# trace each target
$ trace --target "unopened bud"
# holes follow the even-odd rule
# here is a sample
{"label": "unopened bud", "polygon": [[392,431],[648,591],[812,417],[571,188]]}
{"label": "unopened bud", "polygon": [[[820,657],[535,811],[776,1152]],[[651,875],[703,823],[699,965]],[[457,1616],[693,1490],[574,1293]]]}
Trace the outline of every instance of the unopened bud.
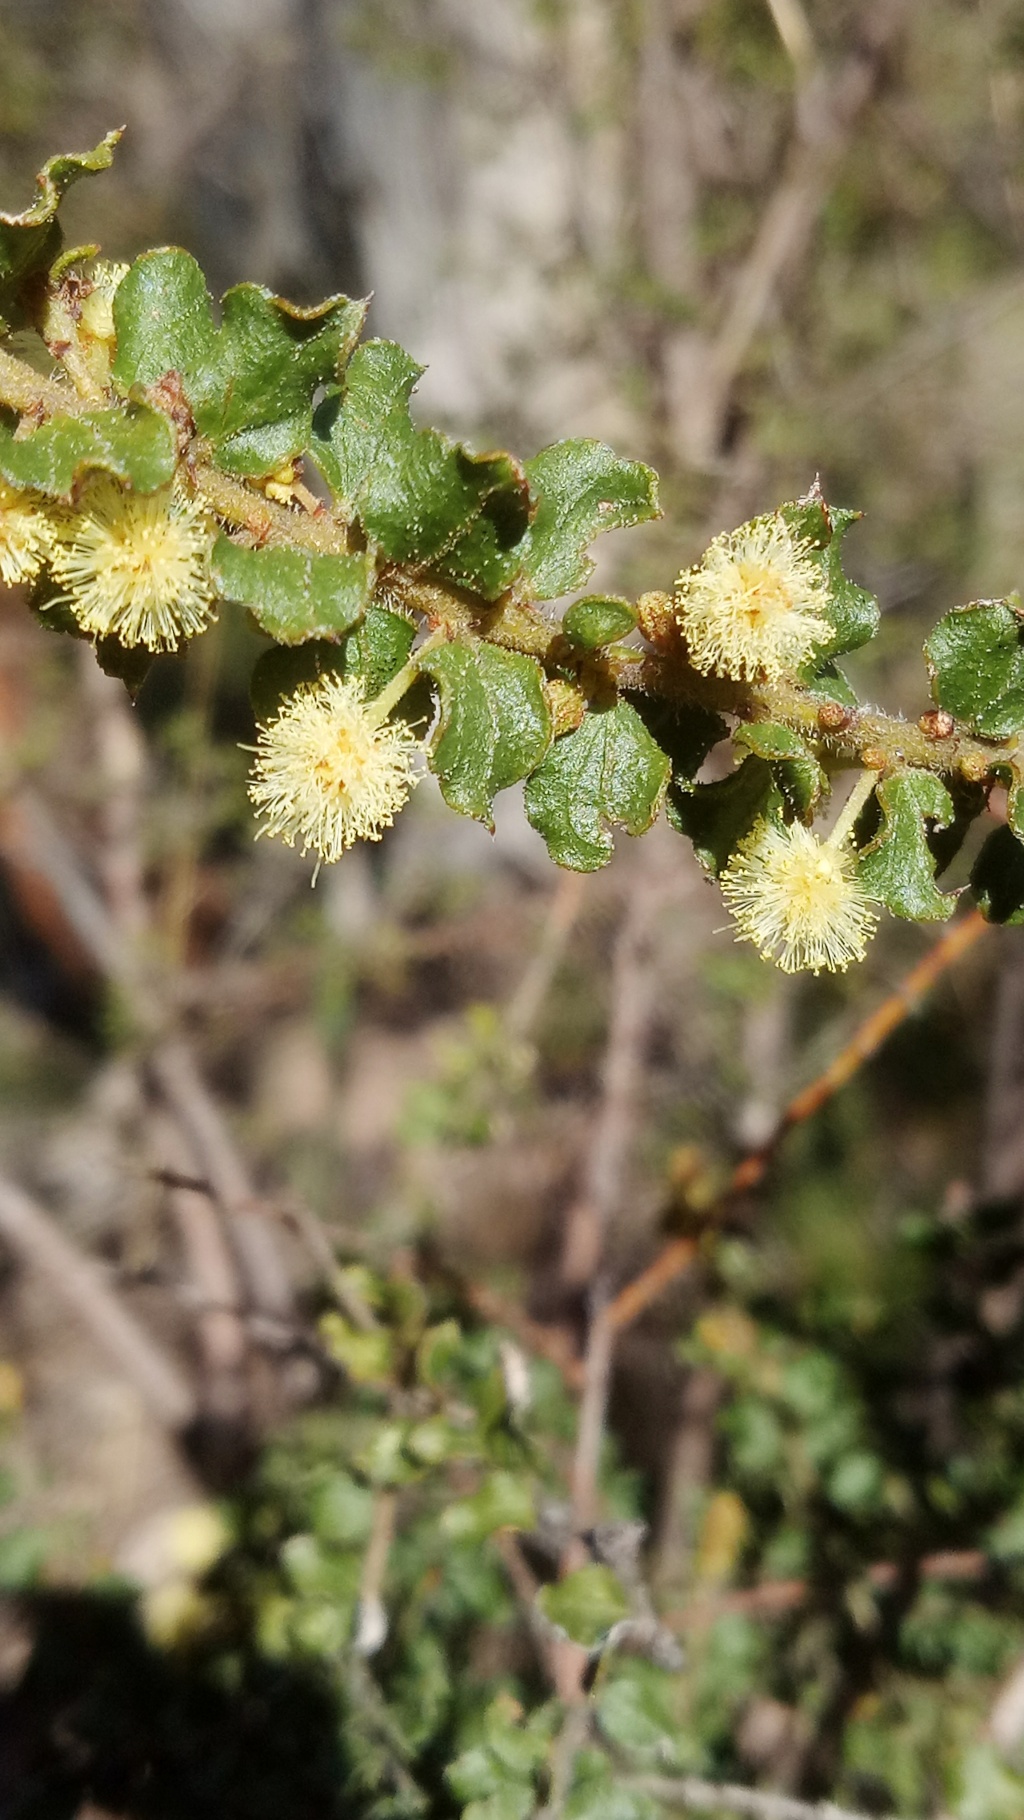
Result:
{"label": "unopened bud", "polygon": [[935,740],[947,738],[955,731],[955,718],[943,709],[933,709],[925,712],[920,716],[918,723],[920,729],[927,738]]}
{"label": "unopened bud", "polygon": [[973,783],[982,783],[989,774],[990,763],[986,755],[980,751],[966,752],[959,761],[959,770],[962,777],[967,781]]}
{"label": "unopened bud", "polygon": [[558,736],[574,730],[582,724],[586,710],[586,701],[580,690],[574,685],[559,679],[551,679],[545,685],[545,692],[552,718],[554,735]]}
{"label": "unopened bud", "polygon": [[825,701],[818,709],[817,718],[819,729],[825,733],[834,733],[848,728],[854,717],[853,712],[841,703],[833,701]]}
{"label": "unopened bud", "polygon": [[671,639],[677,630],[677,623],[672,598],[669,594],[659,591],[649,591],[641,595],[635,603],[640,628],[646,638],[653,643],[663,643]]}
{"label": "unopened bud", "polygon": [[866,769],[881,771],[885,769],[888,761],[886,753],[880,747],[868,746],[861,753],[862,762]]}

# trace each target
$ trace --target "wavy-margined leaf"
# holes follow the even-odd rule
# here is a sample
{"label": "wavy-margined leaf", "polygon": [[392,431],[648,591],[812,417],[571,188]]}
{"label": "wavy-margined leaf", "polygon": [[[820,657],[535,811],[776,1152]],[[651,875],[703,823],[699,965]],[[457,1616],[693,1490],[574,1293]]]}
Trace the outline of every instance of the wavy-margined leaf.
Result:
{"label": "wavy-margined leaf", "polygon": [[313,396],[319,386],[332,382],[361,332],[367,305],[338,295],[307,309],[292,305],[259,285],[241,283],[225,293],[219,327],[202,270],[189,253],[168,247],[143,254],[133,265],[117,289],[113,310],[118,343],[113,376],[121,386],[153,385],[171,371],[178,375],[199,432],[213,443],[218,465],[239,476],[267,475],[306,447],[311,436]]}
{"label": "wavy-margined leaf", "polygon": [[667,810],[670,822],[690,840],[700,863],[717,877],[723,871],[739,844],[753,829],[758,820],[771,815],[781,818],[784,798],[773,777],[772,767],[763,759],[751,754],[727,777],[687,789],[672,789]]}
{"label": "wavy-margined leaf", "polygon": [[138,404],[125,407],[99,410],[72,417],[55,417],[26,434],[15,436],[17,421],[10,413],[0,413],[0,474],[13,486],[32,489],[56,497],[68,497],[78,477],[88,469],[103,469],[141,493],[148,493],[169,482],[175,472],[176,452],[173,426],[162,413]]}
{"label": "wavy-margined leaf", "polygon": [[525,806],[532,825],[543,835],[553,859],[566,868],[585,872],[599,869],[610,860],[613,849],[612,826],[621,826],[635,836],[651,826],[664,798],[670,775],[670,761],[633,706],[623,699],[610,706],[590,709],[577,729],[555,742],[543,763],[527,781]]}
{"label": "wavy-margined leaf", "polygon": [[794,813],[802,818],[818,801],[827,785],[825,773],[811,750],[797,734],[780,723],[759,721],[739,727],[734,736],[735,742],[769,764],[776,782]]}
{"label": "wavy-margined leaf", "polygon": [[859,869],[862,885],[895,915],[914,921],[946,920],[955,909],[955,895],[939,893],[934,884],[936,861],[928,841],[928,821],[941,829],[949,825],[955,812],[952,798],[936,776],[920,769],[909,769],[881,780],[876,791],[882,824],[861,855]]}
{"label": "wavy-margined leaf", "polygon": [[814,657],[807,670],[806,680],[810,681],[823,670],[830,673],[833,659],[868,642],[877,632],[880,617],[878,602],[870,592],[849,580],[842,567],[842,544],[848,528],[862,517],[861,512],[829,506],[820,497],[781,507],[781,514],[795,534],[807,543],[821,566],[828,590],[827,616],[832,623],[833,635],[816,646]]}
{"label": "wavy-margined leaf", "polygon": [[468,638],[459,638],[430,653],[422,667],[437,681],[442,715],[429,758],[448,805],[491,826],[494,793],[526,776],[541,762],[552,738],[551,720],[540,668],[534,659]]}
{"label": "wavy-margined leaf", "polygon": [[553,599],[583,585],[595,565],[586,550],[598,532],[635,525],[659,516],[657,475],[643,463],[621,459],[604,443],[590,439],[574,439],[550,445],[526,464],[526,472],[536,503],[535,515],[523,541],[520,564],[527,589],[537,599]]}
{"label": "wavy-margined leaf", "polygon": [[999,740],[1024,726],[1024,616],[1019,595],[1006,600],[975,602],[947,613],[939,622],[924,646],[936,704],[982,736]]}
{"label": "wavy-margined leaf", "polygon": [[445,556],[445,573],[491,598],[501,592],[519,560],[511,555],[526,529],[530,496],[523,472],[509,456],[501,454],[474,455],[433,429],[419,429],[412,421],[408,401],[423,370],[398,344],[377,339],[362,346],[352,358],[340,389],[318,410],[311,453],[345,510],[359,518],[369,537],[392,559],[421,565]]}
{"label": "wavy-margined leaf", "polygon": [[31,314],[29,298],[36,277],[48,270],[61,250],[62,234],[58,219],[59,206],[67,189],[82,177],[109,168],[122,131],[116,129],[91,150],[80,154],[62,154],[48,160],[36,178],[37,196],[29,208],[19,214],[0,213],[0,324],[18,328]]}
{"label": "wavy-margined leaf", "polygon": [[222,535],[215,545],[211,567],[216,586],[224,599],[248,607],[262,630],[282,644],[293,645],[312,639],[338,638],[350,631],[366,611],[373,584],[372,560],[364,553],[334,555],[281,546],[256,549],[243,548]]}

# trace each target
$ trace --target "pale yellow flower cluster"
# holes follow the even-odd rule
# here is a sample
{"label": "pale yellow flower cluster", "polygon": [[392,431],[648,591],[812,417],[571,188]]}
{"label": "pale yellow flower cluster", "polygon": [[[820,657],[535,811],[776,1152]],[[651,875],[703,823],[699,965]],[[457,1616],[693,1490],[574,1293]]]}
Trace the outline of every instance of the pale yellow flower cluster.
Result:
{"label": "pale yellow flower cluster", "polygon": [[275,720],[260,727],[249,795],[265,824],[262,830],[305,852],[315,850],[319,862],[334,863],[356,840],[379,840],[417,781],[413,763],[419,742],[407,721],[386,719],[390,703],[367,701],[359,681],[333,674],[306,685],[286,700]]}
{"label": "pale yellow flower cluster", "polygon": [[704,674],[714,673],[741,681],[774,680],[798,670],[832,631],[827,617],[828,595],[822,570],[808,544],[795,537],[781,514],[771,514],[714,539],[699,565],[682,574],[677,582],[676,611],[693,666]]}
{"label": "pale yellow flower cluster", "polygon": [[764,958],[773,961],[783,972],[845,971],[852,961],[862,961],[879,915],[858,877],[856,855],[842,839],[821,841],[803,824],[784,825],[763,819],[736,851],[719,882],[739,936],[754,943]]}
{"label": "pale yellow flower cluster", "polygon": [[152,651],[172,650],[207,627],[214,614],[215,591],[208,568],[213,539],[212,521],[198,502],[173,485],[149,494],[130,493],[109,475],[98,475],[88,481],[75,507],[58,516],[50,568],[66,591],[64,598],[85,633],[97,638],[114,637],[127,646],[141,645]]}

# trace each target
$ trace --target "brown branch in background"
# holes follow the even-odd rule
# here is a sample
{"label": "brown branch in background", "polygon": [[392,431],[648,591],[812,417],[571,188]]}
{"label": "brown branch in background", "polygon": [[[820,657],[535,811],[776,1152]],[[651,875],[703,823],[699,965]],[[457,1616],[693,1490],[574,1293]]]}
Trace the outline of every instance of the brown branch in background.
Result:
{"label": "brown branch in background", "polygon": [[168,1208],[179,1235],[191,1295],[195,1298],[195,1323],[203,1366],[201,1399],[205,1413],[220,1422],[239,1423],[244,1420],[248,1400],[245,1376],[247,1341],[240,1301],[237,1271],[210,1189],[195,1177],[195,1161],[178,1124],[168,1116],[154,1120],[155,1146],[168,1188]]}
{"label": "brown branch in background", "polygon": [[387,1637],[388,1621],[383,1598],[383,1588],[388,1560],[395,1532],[397,1509],[397,1493],[390,1489],[380,1489],[375,1493],[370,1535],[363,1561],[358,1598],[355,1640],[355,1648],[361,1656],[370,1657],[380,1649]]}
{"label": "brown branch in background", "polygon": [[[734,1200],[762,1183],[787,1132],[816,1114],[863,1066],[940,978],[990,926],[975,908],[951,927],[909,973],[893,994],[863,1021],[832,1063],[790,1102],[770,1140],[738,1163],[720,1199],[706,1216],[709,1222],[719,1216]],[[629,1324],[690,1267],[700,1249],[697,1239],[682,1236],[669,1242],[652,1264],[619,1291],[608,1308],[608,1317],[616,1332]]]}
{"label": "brown branch in background", "polygon": [[569,938],[581,911],[587,876],[572,872],[561,872],[554,890],[539,941],[516,989],[506,1007],[504,1021],[507,1036],[511,1042],[526,1042],[532,1037],[540,1013],[564,954]]}
{"label": "brown branch in background", "polygon": [[132,1316],[106,1281],[101,1269],[61,1232],[49,1214],[16,1185],[0,1177],[0,1237],[26,1265],[45,1276],[54,1294],[83,1322],[105,1353],[137,1388],[155,1418],[176,1437],[188,1428],[195,1418],[196,1408],[192,1390],[173,1362]]}
{"label": "brown branch in background", "polygon": [[655,921],[669,889],[658,842],[653,838],[637,857],[636,868],[612,960],[609,1024],[601,1076],[601,1092],[586,1156],[581,1196],[568,1215],[563,1256],[563,1275],[568,1284],[590,1282],[590,1324],[583,1373],[583,1389],[571,1482],[573,1525],[579,1531],[595,1521],[599,1458],[612,1358],[612,1333],[607,1316],[609,1293],[604,1252],[611,1223],[622,1207],[629,1157],[635,1135],[644,1058],[656,1003],[656,981],[651,950]]}
{"label": "brown branch in background", "polygon": [[[645,1795],[667,1807],[687,1812],[709,1812],[747,1817],[751,1820],[870,1820],[867,1815],[840,1807],[828,1801],[818,1803],[799,1800],[784,1794],[731,1784],[721,1784],[690,1776],[675,1778],[646,1776],[623,1778],[621,1787]],[[885,1820],[885,1816],[875,1816],[872,1820]]]}
{"label": "brown branch in background", "polygon": [[[668,1614],[666,1622],[685,1630],[712,1625],[725,1614],[770,1619],[798,1609],[808,1600],[813,1590],[809,1582],[800,1579],[764,1580],[751,1587],[702,1595],[690,1602],[684,1610]],[[946,1550],[922,1557],[917,1563],[916,1571],[921,1580],[970,1584],[984,1580],[992,1567],[989,1559],[981,1550]],[[877,1562],[866,1569],[866,1578],[875,1590],[885,1592],[897,1584],[901,1571],[895,1562]]]}

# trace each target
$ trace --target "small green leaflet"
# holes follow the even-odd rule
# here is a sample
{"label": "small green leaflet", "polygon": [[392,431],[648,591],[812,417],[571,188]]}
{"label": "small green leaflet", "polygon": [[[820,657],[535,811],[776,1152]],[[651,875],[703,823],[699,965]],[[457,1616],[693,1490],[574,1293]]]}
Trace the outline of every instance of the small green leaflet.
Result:
{"label": "small green leaflet", "polygon": [[986,738],[1001,739],[1024,727],[1024,619],[1019,595],[1006,600],[977,602],[953,609],[941,619],[924,646],[936,704]]}
{"label": "small green leaflet", "polygon": [[526,474],[537,502],[535,515],[521,547],[521,567],[527,592],[539,600],[554,599],[583,585],[594,567],[586,549],[599,531],[629,527],[659,516],[657,475],[643,463],[621,460],[607,444],[589,439],[575,439],[552,444],[526,464]]}
{"label": "small green leaflet", "polygon": [[493,795],[535,770],[551,741],[551,722],[540,667],[533,659],[464,636],[440,647],[423,660],[423,669],[436,680],[440,696],[440,723],[431,746],[430,763],[449,806],[492,827]]}
{"label": "small green leaflet", "polygon": [[234,286],[223,298],[221,327],[215,324],[212,302],[199,264],[186,252],[170,247],[143,254],[130,269],[115,294],[114,317],[118,341],[113,377],[124,389],[155,384],[171,371],[179,376],[199,433],[212,442],[219,466],[239,476],[265,476],[305,449],[311,437],[313,395],[319,386],[333,382],[361,332],[367,304],[338,296],[304,310],[251,283]]}
{"label": "small green leaflet", "polygon": [[17,420],[9,413],[0,413],[0,474],[13,486],[32,489],[55,497],[69,496],[79,475],[89,469],[102,469],[140,493],[150,493],[174,478],[176,451],[172,425],[163,414],[138,404],[120,409],[99,410],[78,416],[57,417],[24,435],[15,436]]}
{"label": "small green leaflet", "polygon": [[935,859],[928,843],[927,819],[940,828],[947,826],[955,814],[952,798],[936,776],[923,770],[911,769],[881,779],[876,792],[883,822],[879,831],[862,851],[858,873],[865,889],[897,916],[916,921],[947,920],[955,908],[956,895],[939,893],[934,884]]}
{"label": "small green leaflet", "polygon": [[341,555],[315,553],[284,546],[256,549],[243,548],[222,535],[214,547],[211,572],[223,599],[248,607],[262,630],[282,645],[297,645],[311,639],[337,638],[351,630],[365,612],[373,585],[372,563],[366,553]]}
{"label": "small green leaflet", "polygon": [[592,1563],[571,1573],[559,1582],[543,1587],[538,1596],[538,1603],[546,1618],[565,1632],[573,1640],[588,1648],[596,1647],[614,1626],[629,1616],[629,1600],[619,1579],[608,1566]]}
{"label": "small green leaflet", "polygon": [[735,743],[766,761],[771,767],[776,782],[794,813],[802,818],[818,801],[827,785],[825,773],[810,749],[796,734],[782,724],[760,721],[738,727],[734,735]]}
{"label": "small green leaflet", "polygon": [[636,836],[652,825],[666,792],[671,763],[634,708],[623,699],[611,706],[589,709],[580,727],[557,741],[526,785],[526,809],[531,824],[544,836],[553,860],[567,868],[585,872],[599,869],[610,860],[613,849],[611,825],[619,825]]}
{"label": "small green leaflet", "polygon": [[29,317],[24,300],[28,282],[50,268],[60,251],[63,237],[57,217],[59,206],[66,190],[83,176],[109,168],[122,131],[108,133],[93,150],[79,154],[62,154],[48,160],[36,178],[37,197],[27,210],[15,215],[0,212],[0,326],[20,327]]}
{"label": "small green leaflet", "polygon": [[628,636],[638,624],[636,610],[625,598],[617,596],[587,596],[573,603],[562,618],[562,632],[573,644],[585,650],[595,650]]}
{"label": "small green leaflet", "polygon": [[523,472],[508,455],[473,455],[433,429],[417,429],[410,415],[408,400],[423,370],[397,343],[374,339],[356,350],[339,389],[318,411],[311,453],[345,511],[359,518],[369,538],[392,560],[424,565],[447,555],[447,572],[458,581],[478,588],[489,599],[501,591],[519,563],[507,555],[525,531],[530,500]]}

